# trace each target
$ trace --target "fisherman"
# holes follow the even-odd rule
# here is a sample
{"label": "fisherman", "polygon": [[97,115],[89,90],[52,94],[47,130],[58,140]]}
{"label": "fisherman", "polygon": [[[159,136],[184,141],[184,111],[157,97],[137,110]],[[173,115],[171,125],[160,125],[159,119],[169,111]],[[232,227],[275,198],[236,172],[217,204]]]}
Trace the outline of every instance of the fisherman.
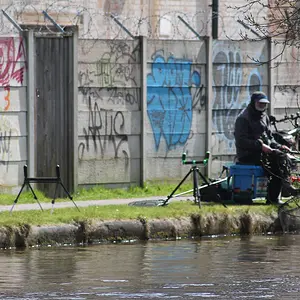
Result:
{"label": "fisherman", "polygon": [[265,170],[268,177],[267,200],[267,204],[281,204],[280,197],[282,187],[284,187],[289,194],[295,196],[300,194],[300,190],[293,187],[290,180],[291,167],[292,163],[286,153],[291,151],[286,145],[282,145],[276,142],[271,130],[269,117],[266,112],[269,103],[270,103],[265,93],[256,90],[251,96],[251,100],[247,107],[239,114],[236,120],[234,134],[237,153],[237,159],[239,164],[258,165],[262,166]]}

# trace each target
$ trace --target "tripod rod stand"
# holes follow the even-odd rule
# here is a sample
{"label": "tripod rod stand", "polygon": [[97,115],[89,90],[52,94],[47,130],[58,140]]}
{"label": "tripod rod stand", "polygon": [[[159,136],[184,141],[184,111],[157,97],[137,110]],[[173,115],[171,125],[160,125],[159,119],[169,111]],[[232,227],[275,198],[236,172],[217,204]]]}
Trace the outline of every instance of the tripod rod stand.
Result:
{"label": "tripod rod stand", "polygon": [[175,188],[171,193],[171,194],[167,196],[167,199],[163,202],[161,206],[163,206],[167,205],[169,201],[174,195],[181,185],[183,184],[190,174],[193,174],[193,190],[194,201],[195,203],[199,202],[199,206],[201,205],[200,200],[201,194],[200,196],[199,183],[199,175],[203,181],[204,181],[206,185],[209,185],[209,182],[207,180],[199,170],[198,165],[200,164],[206,166],[208,162],[210,154],[208,150],[203,161],[195,161],[197,160],[186,161],[186,153],[182,153],[182,163],[185,165],[192,165],[192,166],[189,171]]}

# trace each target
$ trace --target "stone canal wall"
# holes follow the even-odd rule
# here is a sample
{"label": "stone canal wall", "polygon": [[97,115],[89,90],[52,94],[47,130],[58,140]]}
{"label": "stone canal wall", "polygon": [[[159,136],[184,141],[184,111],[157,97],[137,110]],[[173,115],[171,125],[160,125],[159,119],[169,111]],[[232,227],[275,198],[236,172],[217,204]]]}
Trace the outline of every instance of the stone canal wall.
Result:
{"label": "stone canal wall", "polygon": [[267,215],[262,213],[243,212],[233,215],[228,214],[212,213],[203,215],[199,214],[195,214],[190,217],[177,219],[133,220],[116,220],[106,221],[94,220],[86,221],[70,224],[36,226],[24,225],[17,227],[4,227],[0,228],[0,248],[20,248],[38,246],[50,246],[97,244],[102,242],[147,241],[161,239],[173,240],[187,238],[199,238],[203,236],[220,235],[274,234],[282,232],[282,228],[276,212]]}

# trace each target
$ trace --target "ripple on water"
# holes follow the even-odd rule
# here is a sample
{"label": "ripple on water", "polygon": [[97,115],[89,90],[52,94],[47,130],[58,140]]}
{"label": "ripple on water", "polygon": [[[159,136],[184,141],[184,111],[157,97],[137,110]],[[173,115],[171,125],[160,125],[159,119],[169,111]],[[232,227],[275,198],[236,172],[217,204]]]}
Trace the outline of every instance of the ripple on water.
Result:
{"label": "ripple on water", "polygon": [[0,251],[0,268],[2,272],[0,276],[0,300],[72,300],[163,299],[177,299],[181,300],[200,299],[269,299],[277,299],[292,300],[299,299],[300,287],[300,260],[298,259],[300,251],[300,236],[274,236],[271,240],[264,236],[242,237],[230,237],[207,239],[196,241],[153,242],[149,243],[114,245],[100,245],[89,247],[70,247],[39,249],[33,249],[23,252],[10,250]]}

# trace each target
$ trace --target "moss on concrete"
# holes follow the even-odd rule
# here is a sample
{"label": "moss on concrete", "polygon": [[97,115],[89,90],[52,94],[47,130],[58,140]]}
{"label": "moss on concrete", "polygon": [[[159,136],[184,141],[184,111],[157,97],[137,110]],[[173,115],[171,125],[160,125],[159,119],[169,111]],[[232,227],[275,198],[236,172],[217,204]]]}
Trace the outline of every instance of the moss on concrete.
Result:
{"label": "moss on concrete", "polygon": [[33,226],[29,225],[0,227],[0,248],[21,248],[35,246],[58,245],[70,244],[74,245],[83,244],[91,244],[105,242],[118,242],[128,240],[141,240],[173,239],[188,238],[215,235],[230,235],[235,234],[244,235],[274,233],[282,231],[276,212],[269,215],[263,213],[242,211],[238,214],[221,213],[193,214],[189,217],[168,219],[159,219],[149,220],[142,218],[135,220],[112,220],[108,221],[92,220],[79,221],[73,224],[65,224],[54,226]]}

